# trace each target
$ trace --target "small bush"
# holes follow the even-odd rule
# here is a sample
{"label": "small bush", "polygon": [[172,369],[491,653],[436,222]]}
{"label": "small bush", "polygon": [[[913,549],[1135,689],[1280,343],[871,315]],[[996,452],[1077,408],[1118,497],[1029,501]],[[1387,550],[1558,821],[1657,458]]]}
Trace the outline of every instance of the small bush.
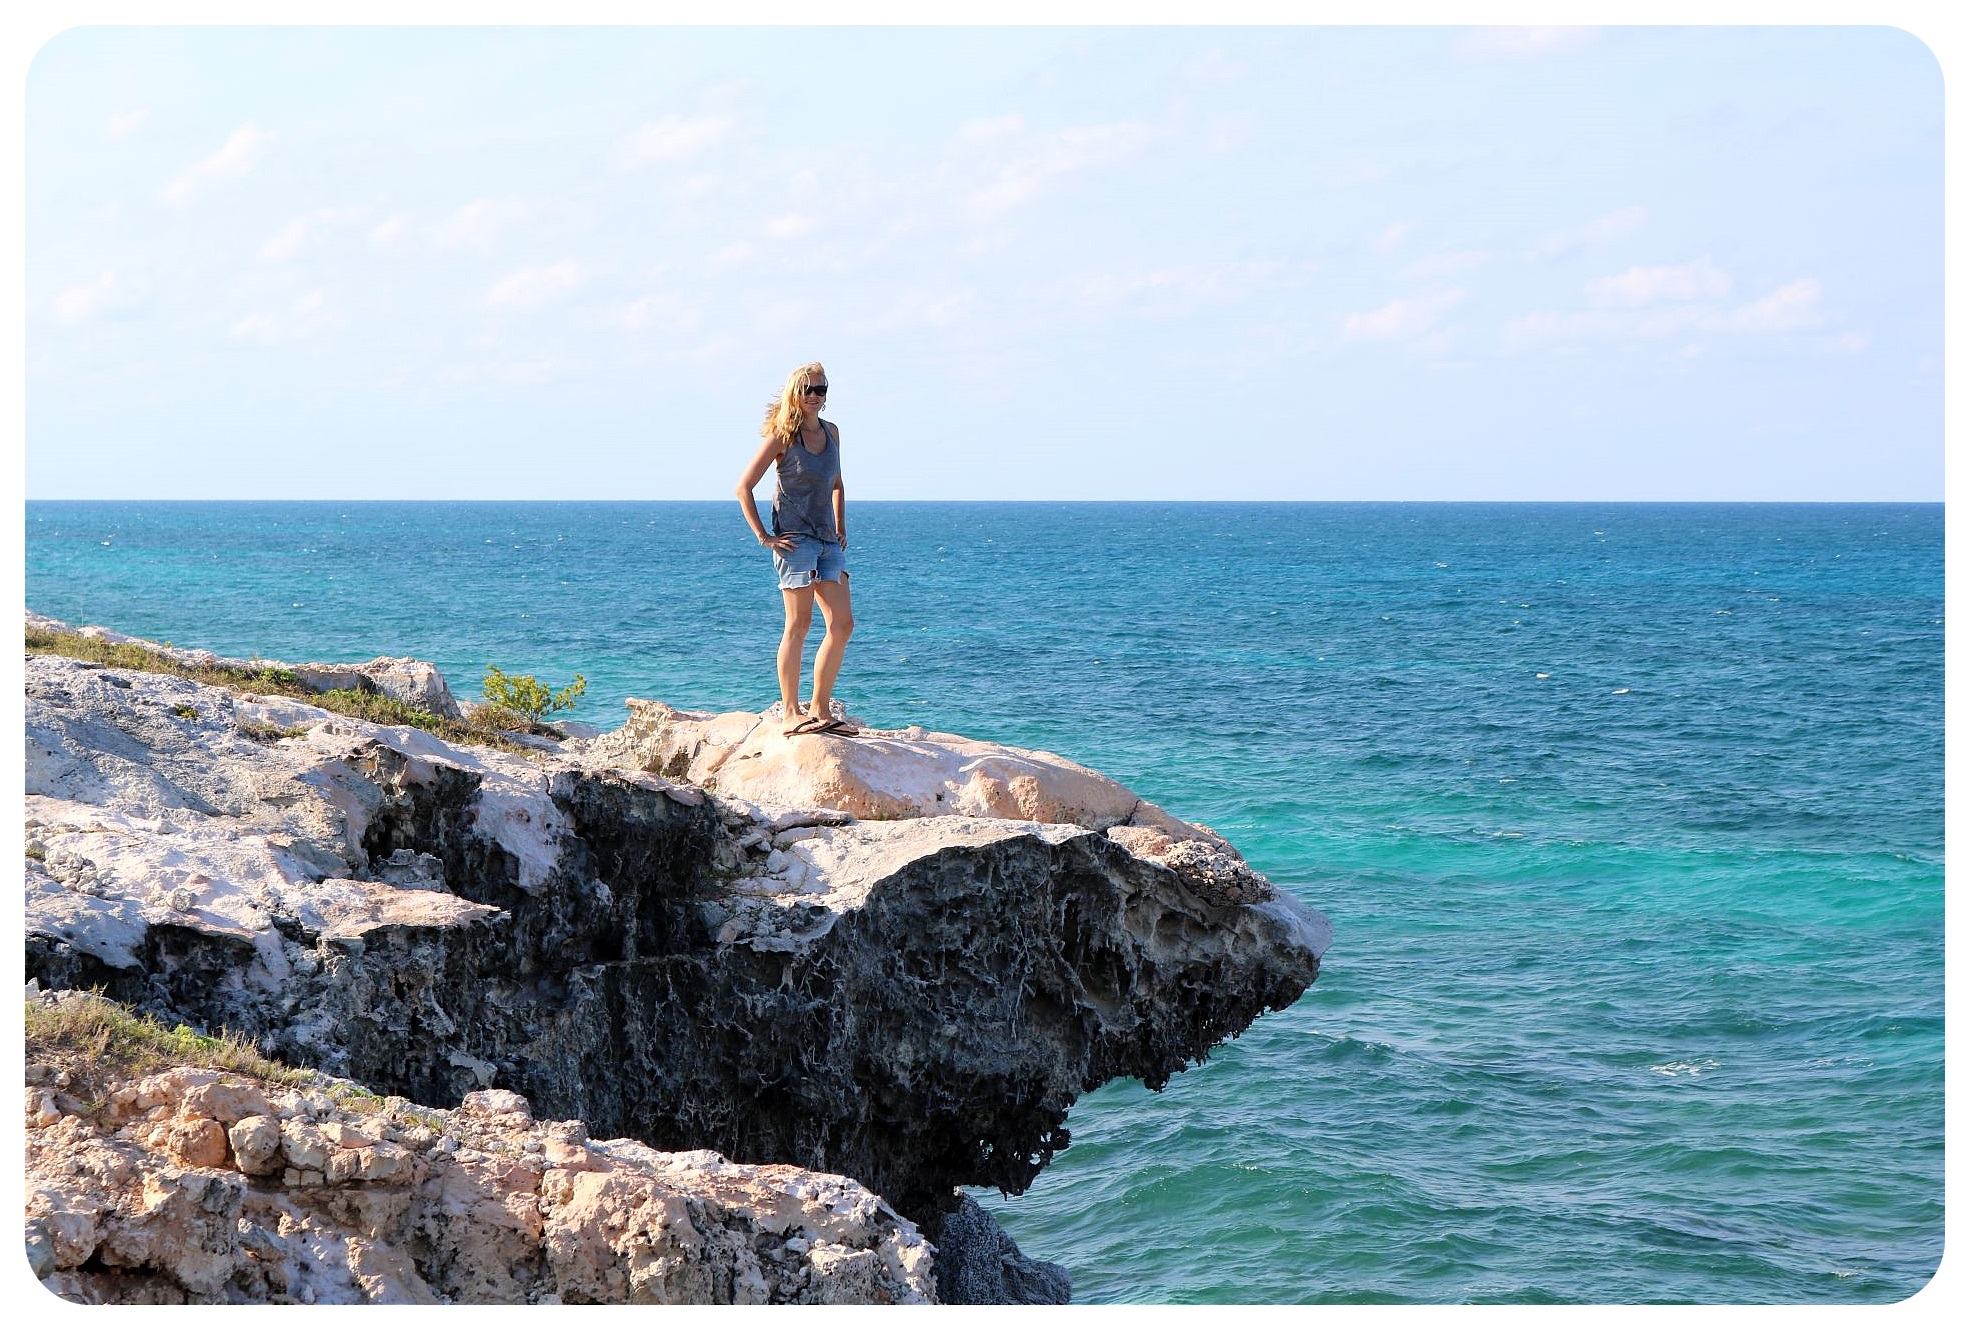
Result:
{"label": "small bush", "polygon": [[181,703],[172,707],[172,712],[180,718],[188,720],[195,720],[199,719],[199,714],[193,706]]}
{"label": "small bush", "polygon": [[578,673],[570,685],[557,691],[551,691],[531,675],[510,676],[488,664],[481,693],[490,707],[514,713],[535,724],[554,712],[574,709],[577,700],[585,693],[585,678]]}
{"label": "small bush", "polygon": [[471,708],[469,719],[472,724],[497,731],[516,731],[532,732],[537,724],[515,711],[488,702]]}

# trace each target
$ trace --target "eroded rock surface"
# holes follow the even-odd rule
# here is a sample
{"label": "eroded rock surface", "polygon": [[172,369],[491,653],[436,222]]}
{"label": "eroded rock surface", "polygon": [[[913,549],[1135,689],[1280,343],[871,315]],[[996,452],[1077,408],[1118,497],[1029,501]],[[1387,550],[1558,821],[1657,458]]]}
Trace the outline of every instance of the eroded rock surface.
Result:
{"label": "eroded rock surface", "polygon": [[1059,755],[917,728],[882,730],[862,725],[857,736],[787,735],[776,704],[765,712],[699,713],[678,710],[660,702],[629,698],[627,725],[571,750],[584,764],[642,770],[681,779],[731,798],[777,807],[834,809],[867,820],[967,817],[1073,826],[1106,833],[1140,859],[1161,863],[1207,895],[1236,903],[1258,903],[1276,894],[1227,841],[1209,829],[1174,817],[1114,780]]}
{"label": "eroded rock surface", "polygon": [[[669,1151],[712,1149],[729,1159],[848,1174],[926,1223],[954,1208],[959,1184],[1023,1190],[1067,1138],[1062,1123],[1076,1096],[1118,1075],[1158,1086],[1265,1011],[1290,1005],[1314,978],[1330,932],[1324,919],[1250,870],[1229,846],[1064,759],[914,732],[786,741],[754,716],[713,770],[696,772],[684,725],[719,737],[721,721],[663,709],[662,725],[515,756],[173,678],[37,656],[27,660],[28,972],[52,988],[97,986],[167,1020],[249,1033],[270,1053],[436,1106],[494,1086],[523,1093],[543,1114]],[[846,780],[881,783],[885,752],[900,773],[881,787],[911,810],[855,804]],[[734,778],[748,745],[783,774],[749,786]],[[845,774],[800,784],[805,769]]]}
{"label": "eroded rock surface", "polygon": [[74,627],[62,621],[28,611],[25,617],[27,630],[48,633],[70,632],[111,643],[125,643],[143,647],[185,667],[226,668],[248,671],[277,670],[291,672],[304,686],[318,691],[353,690],[378,693],[439,716],[457,720],[464,714],[442,675],[430,662],[408,657],[378,657],[363,663],[333,664],[316,662],[290,663],[259,658],[244,659],[221,656],[206,650],[181,648],[130,636],[99,626]]}
{"label": "eroded rock surface", "polygon": [[1070,1300],[1071,1278],[1063,1266],[1027,1257],[996,1221],[969,1196],[963,1196],[957,1208],[935,1216],[932,1220],[938,1254],[937,1272],[943,1300],[955,1304],[977,1305],[1064,1304]]}
{"label": "eroded rock surface", "polygon": [[29,1066],[26,1099],[27,1258],[46,1287],[75,1302],[416,1303],[921,1303],[937,1301],[933,1250],[914,1225],[853,1179],[777,1164],[737,1165],[708,1150],[668,1154],[631,1140],[591,1140],[581,1121],[536,1121],[525,1098],[505,1090],[474,1091],[452,1112],[370,1095],[350,1084],[297,1087],[192,1066],[84,1087],[88,1068],[45,1063]]}

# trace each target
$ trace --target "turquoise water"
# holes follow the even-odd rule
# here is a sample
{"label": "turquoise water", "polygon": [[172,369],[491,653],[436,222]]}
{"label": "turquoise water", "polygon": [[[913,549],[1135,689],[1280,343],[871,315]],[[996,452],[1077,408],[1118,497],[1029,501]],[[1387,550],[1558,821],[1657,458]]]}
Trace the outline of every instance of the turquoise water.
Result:
{"label": "turquoise water", "polygon": [[[1331,915],[1337,936],[1317,986],[1157,1094],[1120,1082],[1086,1096],[1070,1116],[1073,1144],[1023,1197],[980,1196],[1029,1252],[1067,1265],[1083,1301],[1896,1301],[1917,1291],[1940,1260],[1943,1234],[1943,522],[1941,505],[856,504],[850,557],[859,624],[839,694],[875,724],[914,723],[1063,752],[1230,836],[1262,871]],[[590,683],[581,719],[613,726],[625,695],[718,709],[769,703],[779,614],[768,563],[727,504],[41,504],[27,505],[28,604],[45,614],[236,654],[330,660],[408,653],[436,660],[463,695],[488,665]]]}

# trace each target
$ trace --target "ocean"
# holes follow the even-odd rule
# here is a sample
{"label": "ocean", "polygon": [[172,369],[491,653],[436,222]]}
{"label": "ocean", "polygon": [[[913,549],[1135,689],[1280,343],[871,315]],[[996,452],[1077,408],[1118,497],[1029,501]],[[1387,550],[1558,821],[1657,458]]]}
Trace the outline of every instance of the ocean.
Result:
{"label": "ocean", "polygon": [[[978,1195],[1028,1254],[1065,1264],[1085,1302],[1895,1302],[1920,1290],[1942,1257],[1944,1125],[1944,529],[1942,505],[856,503],[848,557],[858,621],[837,696],[874,725],[922,725],[1062,753],[1229,837],[1260,871],[1331,916],[1336,936],[1314,988],[1154,1094],[1130,1081],[1088,1093],[1069,1116],[1073,1143],[1023,1196]],[[768,558],[727,503],[28,503],[27,603],[38,612],[189,646],[291,660],[420,655],[471,697],[486,666],[589,685],[576,719],[613,728],[629,695],[699,710],[770,703],[780,610]]]}

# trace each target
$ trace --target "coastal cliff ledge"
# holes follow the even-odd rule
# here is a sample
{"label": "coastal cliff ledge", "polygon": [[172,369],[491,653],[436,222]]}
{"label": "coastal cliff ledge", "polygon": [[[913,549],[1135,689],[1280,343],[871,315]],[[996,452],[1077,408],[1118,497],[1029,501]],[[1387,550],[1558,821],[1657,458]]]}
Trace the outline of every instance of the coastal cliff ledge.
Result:
{"label": "coastal cliff ledge", "polygon": [[97,1045],[142,1043],[146,1027],[103,999],[72,993],[30,994],[26,1256],[46,1288],[80,1303],[528,1303],[918,1304],[938,1301],[932,1249],[915,1226],[854,1180],[778,1164],[736,1165],[709,1151],[661,1153],[632,1140],[592,1141],[580,1121],[536,1121],[525,1098],[506,1090],[475,1091],[449,1112],[373,1094],[351,1082],[263,1067],[266,1076],[185,1064],[143,1074],[99,1053]]}
{"label": "coastal cliff ledge", "polygon": [[[545,1120],[580,1120],[593,1135],[851,1177],[913,1220],[934,1244],[946,1301],[1064,1297],[1064,1282],[1020,1256],[958,1186],[1023,1190],[1067,1140],[1063,1121],[1075,1097],[1117,1076],[1158,1087],[1266,1011],[1289,1006],[1315,979],[1330,932],[1325,919],[1251,870],[1228,844],[1067,759],[914,729],[786,739],[766,716],[692,713],[637,701],[623,730],[586,740],[535,739],[527,751],[448,742],[420,729],[360,720],[297,699],[196,682],[175,674],[30,653],[27,663],[27,973],[49,989],[95,989],[169,1023],[246,1034],[268,1055],[441,1108],[491,1088],[522,1094]],[[431,676],[387,657],[383,665],[435,697]]]}

